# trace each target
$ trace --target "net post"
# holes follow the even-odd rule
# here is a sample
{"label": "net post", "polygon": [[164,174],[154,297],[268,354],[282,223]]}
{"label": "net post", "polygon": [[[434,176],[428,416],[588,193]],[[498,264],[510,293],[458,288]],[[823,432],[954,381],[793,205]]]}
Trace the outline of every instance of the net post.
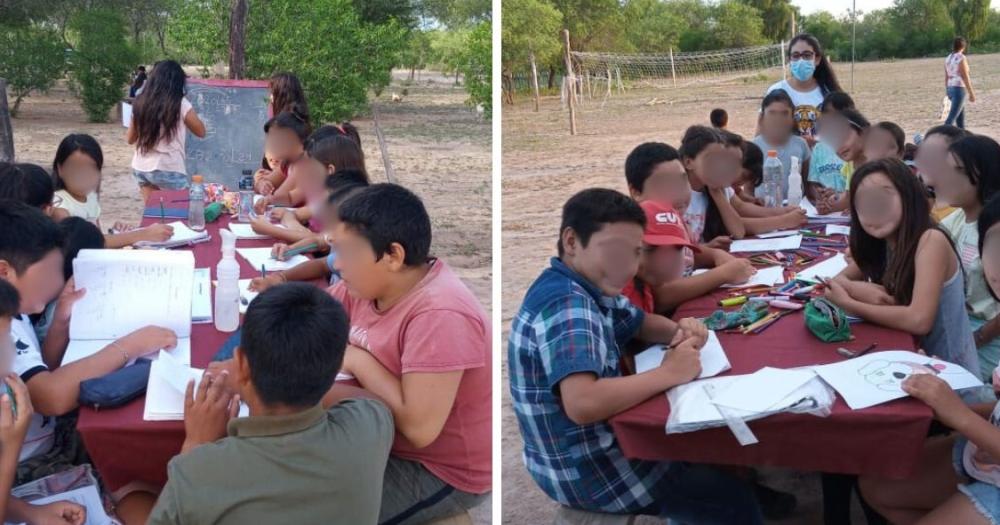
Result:
{"label": "net post", "polygon": [[672,48],[671,46],[669,49],[669,54],[671,69],[673,87],[676,88],[676,76],[674,58]]}
{"label": "net post", "polygon": [[532,87],[534,98],[534,112],[538,112],[540,99],[538,79],[538,72],[534,53],[530,52],[531,79]]}
{"label": "net post", "polygon": [[780,45],[781,45],[779,52],[781,56],[783,80],[787,80],[786,60],[785,51],[786,46],[784,40],[782,40]]}
{"label": "net post", "polygon": [[568,29],[562,29],[562,35],[564,46],[564,54],[566,69],[566,85],[568,89],[567,95],[569,111],[570,129],[571,135],[576,135],[577,131],[576,126],[576,81],[572,63],[569,32]]}

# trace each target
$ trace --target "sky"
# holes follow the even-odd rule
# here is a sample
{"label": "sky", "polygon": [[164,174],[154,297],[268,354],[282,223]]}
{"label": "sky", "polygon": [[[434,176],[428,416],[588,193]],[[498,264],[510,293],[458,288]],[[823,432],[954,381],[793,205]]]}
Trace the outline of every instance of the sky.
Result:
{"label": "sky", "polygon": [[[852,6],[852,0],[791,0],[791,3],[799,8],[803,14],[811,14],[817,11],[825,10],[837,16],[844,14],[850,10]],[[893,4],[893,0],[857,0],[857,7],[860,12],[865,12],[888,7]]]}

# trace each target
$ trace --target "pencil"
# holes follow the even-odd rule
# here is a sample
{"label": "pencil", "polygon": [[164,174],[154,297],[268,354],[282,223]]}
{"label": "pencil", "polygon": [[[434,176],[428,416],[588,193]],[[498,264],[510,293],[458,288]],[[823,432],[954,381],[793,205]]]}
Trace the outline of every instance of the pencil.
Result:
{"label": "pencil", "polygon": [[263,263],[261,266],[261,275],[262,279],[266,278],[266,267]]}
{"label": "pencil", "polygon": [[867,347],[853,356],[854,357],[859,357],[864,355],[877,347],[879,345],[876,343],[872,343]]}
{"label": "pencil", "polygon": [[159,199],[161,223],[165,222],[164,197],[160,197]]}

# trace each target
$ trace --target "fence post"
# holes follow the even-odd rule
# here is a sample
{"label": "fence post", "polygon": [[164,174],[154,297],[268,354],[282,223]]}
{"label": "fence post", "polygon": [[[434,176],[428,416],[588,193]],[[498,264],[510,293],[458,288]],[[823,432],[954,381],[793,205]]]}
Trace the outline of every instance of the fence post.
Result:
{"label": "fence post", "polygon": [[566,84],[568,88],[568,99],[570,124],[570,131],[571,135],[576,135],[576,81],[572,63],[569,32],[568,29],[563,29],[562,34],[565,54],[564,54],[566,69]]}
{"label": "fence post", "polygon": [[531,77],[532,86],[534,97],[534,111],[539,112],[539,103],[540,97],[539,93],[538,74],[534,52],[530,53]]}
{"label": "fence post", "polygon": [[787,80],[786,59],[785,51],[786,47],[785,42],[786,41],[782,40],[780,46],[781,44],[781,49],[779,50],[781,57],[782,68],[783,76],[783,80]]}
{"label": "fence post", "polygon": [[676,79],[675,66],[673,53],[672,46],[669,50],[669,54],[671,66],[671,73],[672,77],[673,85],[676,89]]}

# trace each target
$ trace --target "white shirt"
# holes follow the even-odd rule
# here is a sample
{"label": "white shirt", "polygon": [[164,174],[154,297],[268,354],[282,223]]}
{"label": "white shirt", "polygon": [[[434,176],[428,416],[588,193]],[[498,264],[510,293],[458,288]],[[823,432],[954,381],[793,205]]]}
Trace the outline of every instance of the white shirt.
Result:
{"label": "white shirt", "polygon": [[81,218],[96,225],[101,213],[101,209],[97,193],[93,192],[87,196],[86,202],[82,203],[77,200],[66,190],[57,190],[53,199],[53,206],[67,210],[71,216]]}
{"label": "white shirt", "polygon": [[[11,336],[14,343],[15,354],[13,362],[13,372],[19,375],[26,384],[31,377],[39,372],[48,370],[42,359],[39,343],[31,323],[27,315],[23,314],[13,319],[11,325]],[[48,452],[52,447],[54,442],[55,418],[43,416],[36,411],[33,415],[20,454],[19,461],[24,461],[28,459]]]}
{"label": "white shirt", "polygon": [[793,116],[800,136],[815,136],[815,123],[819,116],[819,107],[824,99],[822,89],[818,86],[806,92],[795,90],[785,79],[770,86],[764,95],[780,88],[787,92],[795,106]]}
{"label": "white shirt", "polygon": [[[688,227],[691,235],[691,239],[696,243],[700,243],[705,227],[705,222],[708,206],[709,195],[700,191],[696,191],[692,190],[692,194],[690,203],[684,215],[684,220]],[[736,194],[732,188],[726,187],[725,194],[727,199],[730,199]],[[707,242],[712,239],[706,239]]]}
{"label": "white shirt", "polygon": [[946,80],[946,85],[949,87],[965,87],[960,74],[960,66],[965,57],[964,53],[953,53],[948,55],[945,62]]}
{"label": "white shirt", "polygon": [[187,130],[183,121],[187,113],[192,110],[192,104],[184,97],[181,101],[179,118],[174,136],[172,140],[161,139],[152,150],[144,154],[140,152],[137,144],[131,165],[134,170],[147,173],[158,170],[186,174],[185,161],[185,142]]}

